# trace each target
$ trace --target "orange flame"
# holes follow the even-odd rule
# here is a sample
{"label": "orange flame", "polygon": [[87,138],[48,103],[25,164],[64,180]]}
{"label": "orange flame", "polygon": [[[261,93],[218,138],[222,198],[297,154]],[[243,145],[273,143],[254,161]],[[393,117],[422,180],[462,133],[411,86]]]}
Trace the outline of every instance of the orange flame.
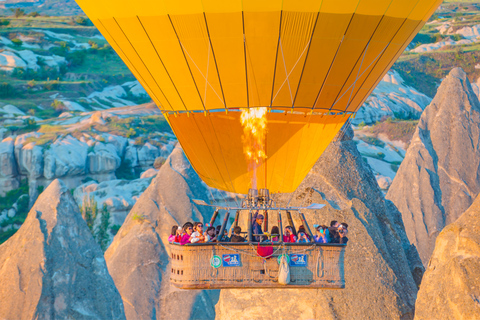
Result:
{"label": "orange flame", "polygon": [[266,158],[265,147],[265,139],[267,131],[266,124],[267,126],[267,120],[266,115],[267,111],[267,107],[261,107],[257,108],[251,108],[242,110],[240,118],[244,133],[242,137],[243,146],[243,150],[249,163],[249,167],[253,174],[252,179],[252,187],[256,189],[256,172],[258,168]]}

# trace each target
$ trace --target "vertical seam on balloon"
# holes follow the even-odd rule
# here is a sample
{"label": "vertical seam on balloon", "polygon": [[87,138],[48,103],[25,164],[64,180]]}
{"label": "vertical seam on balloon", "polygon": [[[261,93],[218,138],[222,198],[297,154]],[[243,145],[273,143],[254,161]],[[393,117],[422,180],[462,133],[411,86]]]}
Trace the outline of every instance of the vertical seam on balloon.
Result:
{"label": "vertical seam on balloon", "polygon": [[219,82],[222,93],[223,100],[225,108],[227,109],[226,101],[220,75],[217,62],[216,59],[215,53],[213,48],[213,44],[210,36],[209,29],[205,12],[203,12],[204,18],[205,23],[210,46],[214,60],[215,65]]}
{"label": "vertical seam on balloon", "polygon": [[[212,158],[216,168],[225,186],[227,186],[227,184],[224,178],[220,169],[215,160],[215,158],[203,134],[203,133],[197,123],[195,117],[193,117],[193,120],[204,141],[208,151]],[[215,127],[214,127],[210,117],[208,117],[217,141],[219,145],[220,146],[218,139],[217,135],[216,137]],[[232,185],[233,192],[236,193],[235,190],[233,186],[233,182],[230,180],[230,184]],[[231,179],[229,174],[228,167],[226,167],[226,170],[229,177]],[[223,154],[220,147],[220,149],[220,151],[225,162],[223,155]]]}
{"label": "vertical seam on balloon", "polygon": [[[330,107],[328,111],[331,111],[333,107],[339,100],[339,97],[346,84],[350,78],[355,67],[358,63],[361,58],[362,60],[362,65],[364,60],[364,59],[368,50],[368,48],[379,26],[383,20],[384,16],[383,15],[373,32],[370,38],[367,43],[366,47],[364,48],[362,52],[357,59],[353,67],[346,78],[344,83],[341,87],[333,103]],[[361,66],[359,66],[359,73]],[[351,86],[347,89],[347,91],[349,90]],[[343,94],[340,98],[343,97]],[[358,78],[358,74],[357,72],[357,76]]]}
{"label": "vertical seam on balloon", "polygon": [[329,76],[331,70],[334,64],[339,51],[340,51],[341,46],[342,48],[343,41],[352,21],[355,14],[354,12],[344,32],[344,34],[340,42],[333,59],[321,86],[313,105],[311,109],[313,110],[322,92],[326,82]]}
{"label": "vertical seam on balloon", "polygon": [[244,58],[245,67],[246,83],[247,102],[247,108],[249,108],[250,107],[249,94],[248,72],[247,62],[246,51],[246,38],[245,29],[244,12],[242,7],[242,26],[243,30]]}
{"label": "vertical seam on balloon", "polygon": [[[389,42],[387,47],[382,54],[378,59],[375,64],[367,75],[362,83],[359,87],[360,89],[362,88],[364,83],[366,82],[370,75],[373,71],[382,58],[383,54],[388,48],[388,47],[391,43],[398,33],[402,28],[408,19],[409,15],[410,16],[417,6],[419,4],[420,0],[418,0],[414,7],[412,9],[409,14],[404,20],[402,24],[398,29]],[[394,54],[392,59],[387,65],[387,67],[396,56],[398,53],[401,49],[403,47],[400,47],[400,48],[395,55]],[[357,91],[353,97],[352,96],[352,101],[356,98],[359,92],[359,90],[357,90]],[[414,30],[420,25],[423,19],[422,18],[417,25]],[[365,99],[369,97],[370,93],[363,98]],[[383,74],[387,68],[386,67],[382,72],[381,74]],[[348,111],[348,104],[345,110],[345,113],[347,109]],[[429,10],[434,6],[434,3],[431,8]]]}
{"label": "vertical seam on balloon", "polygon": [[204,109],[204,111],[206,111],[206,107],[199,91],[196,81],[194,77],[187,58],[182,44],[172,20],[169,14],[167,14],[168,17],[175,34],[179,43],[185,62],[186,63],[193,81],[194,82],[197,93]]}
{"label": "vertical seam on balloon", "polygon": [[132,48],[135,52],[140,60],[143,64],[148,72],[151,76],[158,88],[170,106],[173,111],[173,107],[166,96],[163,92],[163,91],[158,84],[155,78],[152,74],[147,66],[135,48],[132,44],[129,38],[128,38],[118,22],[117,21],[115,17],[113,17],[113,19],[129,43]]}
{"label": "vertical seam on balloon", "polygon": [[[228,177],[234,193],[236,193],[236,191],[232,180],[228,168],[223,152],[222,148],[220,148],[220,153],[222,156],[222,157]],[[219,142],[217,134],[215,130],[215,126],[214,126],[211,118],[209,116],[209,120],[213,129],[214,134],[219,146],[221,146],[220,142]],[[225,184],[225,181],[224,182]]]}
{"label": "vertical seam on balloon", "polygon": [[272,85],[271,98],[270,107],[272,107],[273,101],[273,97],[275,82],[276,73],[277,65],[278,54],[279,46],[281,39],[281,31],[283,19],[283,9],[282,11],[281,9],[280,14],[279,31],[277,45],[275,60],[274,67],[273,80]]}
{"label": "vertical seam on balloon", "polygon": [[[137,73],[144,83],[149,89],[153,96],[160,102],[160,101],[156,96],[156,95],[152,89],[150,87],[141,74],[130,60],[123,50],[118,44],[115,39],[111,35],[107,28],[106,28],[103,23],[99,18],[98,21],[109,35],[112,40],[116,45],[128,61],[135,71]],[[173,111],[173,109],[171,105],[169,104],[171,110]],[[166,99],[167,101],[168,103],[168,99]]]}
{"label": "vertical seam on balloon", "polygon": [[150,37],[143,24],[138,16],[136,16],[139,22],[148,38],[158,57],[168,76],[184,107],[187,112],[188,110],[183,99],[180,94],[176,86],[160,56],[159,52],[157,51],[156,47]]}
{"label": "vertical seam on balloon", "polygon": [[[330,107],[328,111],[331,111],[334,105],[338,102],[340,94],[345,87],[346,84],[350,78],[355,67],[358,63],[363,53],[363,55],[362,62],[357,73],[357,79],[354,83],[358,80],[358,75],[360,71],[369,46],[375,34],[382,22],[385,17],[385,15],[390,7],[394,0],[391,0],[390,4],[388,6],[385,11],[376,27],[373,31],[371,36],[368,42],[367,41],[367,45],[364,49],[351,70],[344,83],[337,94],[333,104]],[[349,87],[347,90],[351,88]],[[352,87],[352,91],[353,93],[353,89]]]}
{"label": "vertical seam on balloon", "polygon": [[[308,47],[304,64],[299,80],[297,88],[294,99],[293,98],[292,108],[294,107],[295,103],[301,84],[301,83],[303,76],[304,71],[307,63],[308,57],[309,52],[315,31],[317,24],[320,12],[321,6],[319,10],[319,11],[317,14],[317,15],[310,39],[309,43],[309,47]],[[322,3],[323,5],[323,0]]]}
{"label": "vertical seam on balloon", "polygon": [[[195,169],[195,163],[199,163],[203,164],[203,162],[202,161],[194,162],[196,161],[191,161],[190,157],[188,156],[186,152],[184,152],[185,155],[194,169],[196,173],[200,176],[201,175],[197,172],[199,171]],[[207,166],[203,166],[202,164],[201,168],[202,167],[206,174],[210,176],[210,172],[207,168],[209,167]],[[171,126],[171,127],[174,132],[175,136],[179,137],[179,141],[180,139],[179,135],[180,137],[181,134],[174,129],[172,125]],[[196,159],[200,160],[200,157],[198,157],[196,151],[195,153],[194,148],[191,148],[191,151],[194,155]],[[209,187],[209,190],[212,196],[213,201],[216,202],[216,201],[213,196]],[[198,127],[197,125],[197,129],[199,129]],[[204,181],[202,177],[201,179]],[[185,139],[181,139],[184,140],[185,142]],[[207,178],[208,180],[208,177],[204,177]],[[194,117],[194,115],[191,116]]]}
{"label": "vertical seam on balloon", "polygon": [[[387,67],[380,73],[382,74],[386,71],[388,72],[389,67],[388,67],[395,58],[396,56],[399,52],[404,50],[401,49],[397,51],[397,52],[387,64]],[[373,85],[371,89],[369,92],[364,98],[364,101],[369,96],[371,92],[375,89],[376,85],[374,87]],[[373,73],[373,68],[372,68],[362,84],[362,86],[360,86],[361,89],[363,85],[368,78],[371,73],[372,71]],[[359,92],[359,89],[352,99],[352,101],[355,99]],[[423,22],[421,20],[415,29]],[[380,78],[380,77],[375,81],[377,82]],[[359,106],[361,105],[360,103]],[[402,48],[401,46],[400,48]],[[413,35],[413,32],[412,33]],[[377,62],[378,64],[378,61]]]}

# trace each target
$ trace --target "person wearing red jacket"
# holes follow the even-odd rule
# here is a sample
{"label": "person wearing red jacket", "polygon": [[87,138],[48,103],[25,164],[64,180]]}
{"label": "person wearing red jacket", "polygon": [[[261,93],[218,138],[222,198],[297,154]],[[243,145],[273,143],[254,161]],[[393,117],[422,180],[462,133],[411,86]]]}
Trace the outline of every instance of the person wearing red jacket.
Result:
{"label": "person wearing red jacket", "polygon": [[297,240],[296,236],[294,235],[293,228],[290,226],[286,226],[288,227],[285,227],[283,238],[283,242],[288,243],[295,243]]}

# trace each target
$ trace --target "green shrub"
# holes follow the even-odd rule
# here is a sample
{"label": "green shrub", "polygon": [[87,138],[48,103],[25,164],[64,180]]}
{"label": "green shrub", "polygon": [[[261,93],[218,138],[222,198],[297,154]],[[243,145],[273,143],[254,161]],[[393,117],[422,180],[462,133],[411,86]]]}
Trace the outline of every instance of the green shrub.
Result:
{"label": "green shrub", "polygon": [[358,138],[368,144],[380,147],[384,147],[385,145],[385,143],[377,138],[368,136],[360,136]]}
{"label": "green shrub", "polygon": [[35,17],[33,18],[40,16],[40,13],[36,12],[38,11],[35,11],[28,13],[27,16],[31,17]]}
{"label": "green shrub", "polygon": [[25,125],[24,129],[30,131],[36,131],[39,127],[34,119],[30,118],[23,120],[24,127]]}
{"label": "green shrub", "polygon": [[97,203],[93,197],[92,198],[87,194],[83,197],[82,205],[80,205],[80,211],[84,220],[86,221],[88,227],[93,235],[94,235],[93,227],[97,216],[98,210]]}
{"label": "green shrub", "polygon": [[15,97],[16,93],[16,91],[12,85],[6,82],[4,82],[0,84],[0,98],[10,98]]}
{"label": "green shrub", "polygon": [[95,234],[96,242],[100,245],[101,249],[105,252],[108,246],[109,240],[108,230],[109,224],[110,214],[108,210],[107,206],[104,202],[101,212],[101,215],[100,222],[98,226],[97,231]]}
{"label": "green shrub", "polygon": [[20,182],[20,184],[19,188],[9,191],[8,191],[4,197],[0,197],[0,211],[11,208],[15,202],[19,199],[19,197],[25,194],[29,195],[29,186],[27,180],[25,179]]}
{"label": "green shrub", "polygon": [[112,227],[111,225],[110,232],[114,237],[117,234],[121,226],[119,225],[113,225]]}
{"label": "green shrub", "polygon": [[10,20],[6,19],[0,19],[0,27],[7,26],[10,24]]}
{"label": "green shrub", "polygon": [[136,176],[132,168],[131,169],[131,165],[130,161],[126,160],[124,161],[122,161],[118,169],[116,170],[115,175],[117,179],[121,179],[130,180],[136,179]]}

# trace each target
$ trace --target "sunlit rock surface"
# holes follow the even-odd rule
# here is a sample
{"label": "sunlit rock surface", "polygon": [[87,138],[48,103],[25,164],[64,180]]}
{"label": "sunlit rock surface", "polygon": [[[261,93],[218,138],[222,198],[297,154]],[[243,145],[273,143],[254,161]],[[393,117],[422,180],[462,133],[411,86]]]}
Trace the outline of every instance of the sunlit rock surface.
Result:
{"label": "sunlit rock surface", "polygon": [[386,198],[392,200],[402,214],[409,241],[416,246],[424,265],[426,265],[434,249],[436,237],[446,225],[455,221],[472,203],[480,191],[480,104],[472,89],[466,75],[459,67],[452,70],[442,83],[433,101],[424,111],[405,157],[389,190]]}
{"label": "sunlit rock surface", "polygon": [[453,223],[445,227],[436,240],[435,248],[420,288],[416,304],[415,319],[421,320],[426,319],[480,319],[480,197],[477,197],[472,206]]}
{"label": "sunlit rock surface", "polygon": [[[410,246],[404,230],[400,214],[390,201],[385,201],[371,170],[361,157],[352,139],[353,131],[349,128],[337,140],[330,145],[294,194],[286,194],[274,198],[279,205],[289,203],[293,206],[302,206],[314,203],[323,203],[327,206],[320,210],[305,213],[309,225],[318,224],[329,224],[332,219],[348,223],[350,232],[345,257],[345,274],[346,288],[341,290],[302,290],[292,289],[222,290],[216,309],[216,319],[413,319],[417,289],[416,284],[424,271],[415,248]],[[295,224],[298,226],[302,223],[296,219]]]}
{"label": "sunlit rock surface", "polygon": [[69,191],[60,180],[55,180],[40,196],[31,210],[25,222],[16,234],[0,246],[0,319],[125,319],[122,300],[109,273],[101,250],[94,240]]}
{"label": "sunlit rock surface", "polygon": [[215,315],[214,307],[218,299],[218,291],[180,290],[169,284],[169,254],[168,239],[173,225],[182,225],[188,221],[206,221],[213,214],[210,210],[194,205],[191,198],[208,200],[207,190],[191,166],[180,147],[176,147],[150,185],[134,206],[106,252],[105,256],[109,270],[123,299],[127,319],[213,319]]}

